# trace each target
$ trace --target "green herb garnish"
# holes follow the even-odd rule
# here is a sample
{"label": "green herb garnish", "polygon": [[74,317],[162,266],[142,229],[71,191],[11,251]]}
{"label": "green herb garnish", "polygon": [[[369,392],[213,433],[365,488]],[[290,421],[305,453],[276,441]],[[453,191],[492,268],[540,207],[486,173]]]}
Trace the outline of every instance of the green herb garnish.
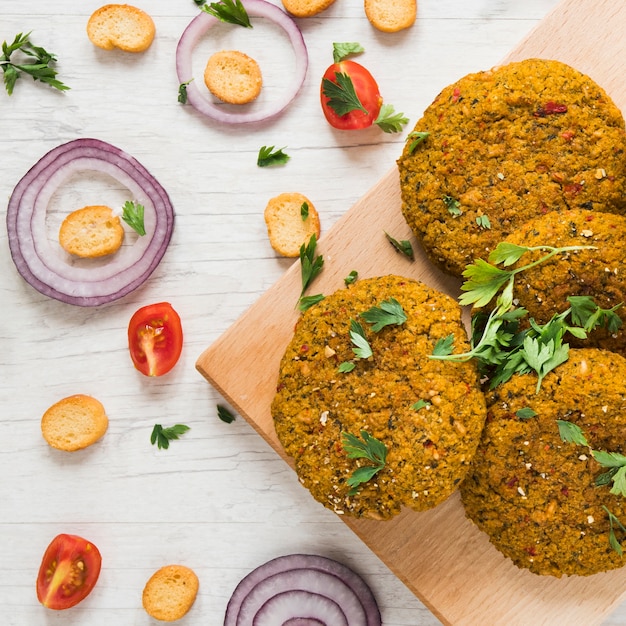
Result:
{"label": "green herb garnish", "polygon": [[451,215],[455,217],[461,215],[462,211],[460,207],[460,202],[456,199],[447,195],[443,197],[443,201],[446,208]]}
{"label": "green herb garnish", "polygon": [[391,104],[383,104],[380,109],[379,113],[374,123],[376,125],[384,132],[388,133],[401,132],[404,127],[409,121],[407,117],[402,113],[396,112],[394,108]]}
{"label": "green herb garnish", "polygon": [[520,419],[530,419],[536,416],[537,414],[532,408],[528,407],[524,407],[516,411],[515,415]]}
{"label": "green herb garnish", "polygon": [[380,305],[373,307],[360,315],[367,323],[371,324],[372,331],[376,332],[380,331],[383,327],[390,325],[400,325],[407,321],[407,317],[400,303],[394,298],[390,298],[381,302]]}
{"label": "green herb garnish", "polygon": [[300,208],[300,213],[302,221],[306,221],[307,218],[308,220],[309,214],[309,206],[307,202],[303,202]]}
{"label": "green herb garnish", "polygon": [[[487,305],[503,287],[510,286],[511,292],[515,275],[527,270],[548,260],[558,254],[586,249],[596,249],[592,246],[568,246],[564,247],[542,246],[529,247],[502,242],[488,255],[489,262],[479,258],[472,264],[467,266],[462,275],[466,280],[461,287],[462,291],[467,292],[460,296],[459,300],[462,305],[472,305],[479,307]],[[534,251],[546,251],[547,253],[537,260],[512,270],[505,270],[495,266],[501,264],[505,267],[510,266],[522,257],[525,253]]]}
{"label": "green herb garnish", "polygon": [[354,370],[356,366],[356,364],[352,361],[345,361],[340,364],[338,368],[338,372],[343,373],[348,373]]}
{"label": "green herb garnish", "polygon": [[[0,67],[2,68],[5,87],[8,94],[12,95],[17,80],[23,74],[29,75],[36,81],[38,80],[60,91],[68,90],[69,88],[56,78],[58,72],[49,65],[57,61],[56,56],[43,48],[33,45],[30,41],[30,32],[25,34],[21,33],[17,34],[10,45],[5,40],[2,45],[2,54],[0,58]],[[16,52],[24,57],[21,62],[13,62],[10,57]]]}
{"label": "green herb garnish", "polygon": [[342,432],[342,445],[347,454],[348,458],[355,459],[366,459],[372,463],[372,466],[362,466],[357,468],[348,479],[347,483],[351,488],[348,495],[352,496],[358,493],[358,487],[362,484],[368,482],[377,473],[384,468],[386,462],[387,446],[364,430],[360,430],[362,440],[348,432]]}
{"label": "green herb garnish", "polygon": [[144,222],[144,206],[136,202],[126,201],[123,207],[122,219],[141,236],[146,234]]}
{"label": "green herb garnish", "polygon": [[356,270],[352,270],[344,279],[344,284],[347,286],[355,283],[358,277],[358,273]]}
{"label": "green herb garnish", "polygon": [[423,408],[427,408],[427,407],[431,406],[431,402],[423,399],[420,399],[415,403],[411,405],[411,408],[417,411]]}
{"label": "green herb garnish", "polygon": [[201,10],[216,18],[220,21],[237,25],[248,28],[252,28],[249,17],[241,1],[242,0],[218,0],[220,1],[201,5]]}
{"label": "green herb garnish", "polygon": [[335,63],[338,63],[347,57],[351,55],[358,54],[364,52],[364,48],[360,44],[356,42],[344,42],[340,43],[333,43],[333,59]]}
{"label": "green herb garnish", "polygon": [[322,93],[328,99],[327,104],[337,115],[342,116],[352,111],[359,110],[367,116],[368,112],[361,102],[357,94],[351,77],[346,72],[335,72],[335,82],[326,77],[322,81]]}
{"label": "green herb garnish", "polygon": [[613,550],[621,557],[623,554],[623,550],[621,544],[617,539],[615,532],[615,528],[617,528],[626,534],[626,528],[620,521],[607,507],[603,505],[602,507],[606,512],[608,516],[610,529],[609,532],[609,543]]}
{"label": "green herb garnish", "polygon": [[230,423],[234,422],[236,418],[235,414],[231,411],[224,405],[219,404],[216,406],[218,418],[222,421],[226,423]]}
{"label": "green herb garnish", "polygon": [[476,218],[476,222],[478,226],[482,229],[486,230],[491,229],[491,223],[488,216],[484,214],[477,217]]}
{"label": "green herb garnish", "polygon": [[356,357],[360,359],[366,359],[372,356],[373,354],[370,344],[367,340],[363,326],[355,320],[351,320],[350,327],[350,337],[354,347],[352,349]]}
{"label": "green herb garnish", "polygon": [[394,238],[385,231],[384,232],[387,239],[395,249],[398,252],[404,255],[408,258],[413,261],[415,257],[411,242],[407,240],[398,240]]}
{"label": "green herb garnish", "polygon": [[425,141],[430,134],[430,132],[420,131],[411,131],[407,137],[407,141],[411,140],[410,141],[408,148],[409,153],[413,153],[417,147],[419,145]]}
{"label": "green herb garnish", "polygon": [[432,357],[440,357],[447,356],[452,354],[453,346],[455,337],[454,334],[449,334],[448,336],[439,339],[436,343],[433,350]]}
{"label": "green herb garnish", "polygon": [[323,256],[315,254],[317,243],[316,235],[312,234],[307,243],[300,247],[299,255],[301,264],[301,270],[302,288],[300,298],[312,282],[320,273],[323,267],[324,261]]}
{"label": "green herb garnish", "polygon": [[318,294],[314,295],[306,296],[301,296],[298,303],[298,309],[302,312],[307,310],[324,299],[326,297],[322,294]]}
{"label": "green herb garnish", "polygon": [[179,439],[179,437],[187,432],[191,428],[182,424],[178,424],[171,427],[164,428],[159,424],[155,424],[150,439],[153,446],[156,443],[159,449],[165,449],[169,448],[170,441]]}
{"label": "green herb garnish", "polygon": [[291,157],[285,153],[283,148],[275,150],[275,146],[262,146],[259,151],[257,161],[257,165],[260,167],[275,166],[273,165],[285,164]]}
{"label": "green herb garnish", "polygon": [[187,104],[187,86],[192,82],[193,78],[188,81],[184,82],[179,85],[178,94],[178,102],[182,104]]}

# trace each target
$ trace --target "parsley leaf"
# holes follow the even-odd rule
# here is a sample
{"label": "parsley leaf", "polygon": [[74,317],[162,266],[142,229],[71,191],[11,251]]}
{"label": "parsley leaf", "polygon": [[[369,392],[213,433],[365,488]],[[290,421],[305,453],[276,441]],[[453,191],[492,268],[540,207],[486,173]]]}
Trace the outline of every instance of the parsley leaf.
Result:
{"label": "parsley leaf", "polygon": [[447,195],[443,197],[443,201],[449,213],[453,216],[458,216],[462,214],[462,211],[460,207],[460,202],[456,199]]}
{"label": "parsley leaf", "polygon": [[[36,81],[38,80],[60,91],[68,90],[69,88],[56,78],[57,72],[49,65],[57,60],[55,55],[48,52],[43,48],[32,44],[30,39],[30,32],[25,34],[21,33],[17,34],[10,45],[5,40],[2,45],[2,54],[0,58],[0,66],[3,71],[4,84],[8,94],[12,95],[17,80],[23,74],[29,75]],[[23,62],[13,62],[10,57],[17,52],[23,55]]]}
{"label": "parsley leaf", "polygon": [[372,356],[373,354],[371,347],[366,337],[365,332],[361,324],[355,320],[351,320],[350,327],[350,337],[353,344],[353,352],[358,359],[366,359]]}
{"label": "parsley leaf", "polygon": [[301,297],[311,283],[319,274],[323,268],[324,260],[322,256],[315,254],[317,243],[316,235],[312,234],[307,243],[301,246],[299,253],[301,264],[301,270],[302,286]]}
{"label": "parsley leaf", "polygon": [[411,408],[417,411],[423,408],[427,408],[427,407],[431,406],[431,402],[423,399],[420,399],[415,403],[411,405]]}
{"label": "parsley leaf", "polygon": [[300,213],[302,221],[306,221],[306,220],[309,216],[309,206],[307,202],[303,202],[300,208]]}
{"label": "parsley leaf", "polygon": [[453,333],[444,338],[441,338],[437,341],[433,350],[433,356],[442,356],[451,355],[455,338]]}
{"label": "parsley leaf", "polygon": [[358,97],[352,80],[348,74],[344,72],[335,72],[335,82],[325,77],[322,82],[322,93],[328,99],[327,104],[337,115],[341,116],[355,110],[361,111],[367,115],[368,113]]}
{"label": "parsley leaf", "polygon": [[326,297],[322,294],[318,294],[314,295],[306,296],[301,296],[298,302],[298,309],[303,312],[307,310],[324,299]]}
{"label": "parsley leaf", "polygon": [[361,430],[360,433],[362,440],[350,433],[346,432],[342,432],[342,445],[347,454],[348,458],[355,459],[366,459],[375,465],[369,466],[362,466],[357,468],[348,479],[347,484],[352,488],[347,495],[355,495],[358,491],[359,485],[367,482],[377,473],[384,468],[386,462],[387,448],[384,443],[372,436],[365,430]]}
{"label": "parsley leaf", "polygon": [[348,373],[354,370],[356,366],[356,364],[352,361],[347,361],[343,362],[339,365],[338,370],[341,373]]}
{"label": "parsley leaf", "polygon": [[338,63],[347,57],[354,54],[359,54],[364,52],[364,48],[360,44],[356,42],[349,42],[337,43],[336,41],[333,45],[333,59],[335,63]]}
{"label": "parsley leaf", "polygon": [[169,427],[164,428],[159,424],[155,424],[150,439],[153,446],[156,443],[159,449],[167,449],[171,440],[176,440],[190,429],[187,425],[179,424]]}
{"label": "parsley leaf", "polygon": [[122,219],[141,236],[146,234],[144,222],[144,206],[136,202],[126,201],[123,207]]}
{"label": "parsley leaf", "polygon": [[430,134],[430,132],[422,131],[411,131],[407,137],[407,141],[410,140],[408,148],[409,153],[413,153],[417,147],[419,145],[425,141]]}
{"label": "parsley leaf", "polygon": [[358,277],[358,271],[354,270],[353,270],[344,278],[344,284],[347,286],[355,283]]}
{"label": "parsley leaf", "polygon": [[275,150],[275,146],[262,146],[259,151],[257,159],[257,165],[260,167],[264,167],[282,164],[285,164],[291,157],[285,153],[283,148]]}
{"label": "parsley leaf", "polygon": [[571,306],[571,312],[572,322],[580,326],[586,331],[593,331],[597,326],[605,327],[611,333],[615,333],[622,327],[622,321],[616,312],[622,305],[621,303],[609,309],[604,309],[595,304],[592,298],[588,296],[569,296],[568,301]]}
{"label": "parsley leaf", "polygon": [[400,303],[394,298],[390,298],[381,302],[379,306],[375,306],[360,315],[367,322],[372,325],[372,331],[376,332],[380,331],[383,327],[390,325],[400,325],[407,321],[407,317]]}
{"label": "parsley leaf", "polygon": [[248,28],[252,28],[249,17],[241,1],[242,0],[218,0],[220,1],[201,5],[201,10],[216,18],[220,21],[237,25]]}
{"label": "parsley leaf", "polygon": [[529,419],[536,416],[537,414],[532,408],[528,407],[524,407],[516,411],[516,416],[520,419]]}
{"label": "parsley leaf", "polygon": [[387,239],[395,249],[398,252],[404,255],[408,258],[413,261],[415,257],[411,242],[407,240],[398,240],[394,238],[385,231],[384,232]]}
{"label": "parsley leaf", "polygon": [[476,217],[476,222],[479,227],[486,230],[491,229],[491,223],[488,216],[484,214]]}
{"label": "parsley leaf", "polygon": [[383,104],[380,109],[379,113],[374,123],[376,125],[384,132],[388,133],[401,132],[409,120],[403,113],[397,113],[391,104]]}
{"label": "parsley leaf", "polygon": [[623,551],[621,544],[617,539],[615,532],[615,528],[619,528],[622,532],[626,533],[626,528],[620,521],[606,506],[602,505],[602,507],[606,512],[608,516],[610,529],[609,534],[609,541],[610,545],[621,558]]}
{"label": "parsley leaf", "polygon": [[216,406],[218,418],[222,421],[226,423],[230,423],[234,422],[236,418],[235,414],[231,411],[224,405],[219,404]]}
{"label": "parsley leaf", "polygon": [[193,78],[188,81],[184,82],[179,85],[178,94],[178,102],[182,104],[187,104],[187,86],[192,82]]}
{"label": "parsley leaf", "polygon": [[589,445],[585,435],[581,428],[577,425],[566,420],[556,420],[559,432],[559,435],[562,440],[567,443],[573,443],[578,445],[587,446]]}

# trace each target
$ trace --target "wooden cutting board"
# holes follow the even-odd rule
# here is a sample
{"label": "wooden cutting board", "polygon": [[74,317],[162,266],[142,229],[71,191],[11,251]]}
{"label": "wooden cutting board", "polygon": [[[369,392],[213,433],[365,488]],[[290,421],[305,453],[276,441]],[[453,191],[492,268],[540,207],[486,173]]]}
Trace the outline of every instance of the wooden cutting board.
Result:
{"label": "wooden cutting board", "polygon": [[[343,520],[445,624],[492,626],[569,626],[599,624],[626,596],[626,568],[594,576],[559,579],[541,577],[519,569],[501,555],[465,517],[458,494],[425,514],[408,511],[389,521]],[[290,465],[275,435],[270,410],[280,361],[299,313],[294,309],[301,287],[299,262],[295,265],[226,332],[197,359],[197,369]],[[395,252],[384,237],[384,230],[399,239],[413,239],[401,214],[399,186],[395,163],[387,175],[347,212],[319,242],[318,252],[324,256],[325,267],[310,293],[329,293],[344,286],[343,279],[354,268],[364,277],[393,273],[415,278],[457,297],[459,282],[437,271],[414,244],[418,256],[414,262]],[[606,89],[623,112],[626,108],[626,3],[622,0],[565,0],[537,26],[503,62],[533,57],[551,58],[565,62],[586,73]]]}

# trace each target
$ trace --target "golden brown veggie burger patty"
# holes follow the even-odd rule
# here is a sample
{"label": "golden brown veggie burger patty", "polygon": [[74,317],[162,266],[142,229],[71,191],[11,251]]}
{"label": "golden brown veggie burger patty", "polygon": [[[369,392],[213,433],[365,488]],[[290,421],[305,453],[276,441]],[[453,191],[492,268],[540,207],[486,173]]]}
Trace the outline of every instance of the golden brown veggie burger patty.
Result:
{"label": "golden brown veggie burger patty", "polygon": [[[451,494],[465,475],[479,439],[485,417],[484,397],[479,387],[477,371],[473,363],[452,363],[429,358],[438,339],[454,334],[456,351],[468,350],[467,335],[461,320],[461,308],[453,299],[416,281],[390,275],[361,280],[328,296],[303,314],[296,327],[294,336],[281,361],[277,393],[271,407],[277,434],[288,455],[294,458],[296,470],[302,483],[318,501],[339,514],[384,519],[397,514],[403,506],[423,511],[438,504]],[[362,440],[362,431],[381,442],[387,449],[386,463],[372,478],[358,485],[353,496],[348,481],[357,468],[373,465],[368,459],[349,458],[342,443],[345,432]],[[378,329],[363,314],[395,299],[407,319]],[[366,359],[355,356],[351,320],[359,322],[372,352]],[[354,366],[351,371],[341,371],[347,362]]]}
{"label": "golden brown veggie burger patty", "polygon": [[[564,442],[560,436],[557,419],[573,423],[582,429],[591,449],[626,454],[626,358],[600,349],[572,349],[569,360],[546,375],[537,394],[535,375],[517,375],[486,394],[488,410],[487,422],[469,474],[461,487],[462,500],[469,518],[488,534],[492,543],[518,566],[543,575],[587,575],[621,567],[626,562],[611,545],[609,511],[622,524],[626,525],[626,496],[609,493],[613,485],[596,486],[596,479],[608,470],[595,461],[589,447]],[[614,522],[614,538],[626,548],[626,533]],[[524,415],[524,409],[533,409],[535,416]]]}
{"label": "golden brown veggie burger patty", "polygon": [[477,258],[485,258],[496,245],[530,218],[548,211],[575,208],[622,213],[626,210],[626,136],[622,114],[603,89],[590,78],[569,66],[553,60],[528,59],[466,76],[443,90],[416,124],[414,132],[429,133],[418,145],[413,146],[416,136],[410,135],[398,163],[402,195],[402,211],[408,223],[432,261],[449,273],[458,275]]}

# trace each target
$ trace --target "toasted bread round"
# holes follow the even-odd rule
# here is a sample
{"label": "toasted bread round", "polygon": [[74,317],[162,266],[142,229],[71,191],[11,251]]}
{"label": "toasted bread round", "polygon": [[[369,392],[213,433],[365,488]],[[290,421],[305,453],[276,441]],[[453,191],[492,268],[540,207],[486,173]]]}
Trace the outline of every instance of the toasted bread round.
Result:
{"label": "toasted bread round", "polygon": [[68,253],[85,258],[92,258],[104,256],[114,253],[120,248],[124,237],[124,230],[121,224],[120,218],[113,213],[112,209],[106,206],[94,205],[81,208],[69,214],[62,222],[59,233],[59,240],[61,245]]}
{"label": "toasted bread round", "polygon": [[90,40],[95,46],[107,50],[118,49],[130,52],[143,52],[152,44],[156,30],[154,22],[150,16],[142,10],[133,6],[124,4],[109,4],[101,7],[92,14],[87,23],[87,34]]}
{"label": "toasted bread round", "polygon": [[366,16],[372,25],[377,29],[384,32],[396,32],[412,26],[415,21],[417,12],[417,0],[364,0],[364,7]]}
{"label": "toasted bread round", "polygon": [[108,418],[102,404],[96,399],[87,395],[77,394],[62,399],[47,409],[42,417],[41,426],[43,437],[51,447],[61,450],[71,452],[88,447],[100,439],[105,433],[108,427]]}
{"label": "toasted bread round", "polygon": [[199,586],[199,581],[195,572],[186,566],[174,564],[162,567],[153,574],[144,587],[142,598],[143,607],[150,616],[162,621],[174,621],[183,617],[190,609],[196,598]]}
{"label": "toasted bread round", "polygon": [[333,4],[335,0],[282,0],[284,8],[292,15],[298,17],[311,17],[323,11]]}
{"label": "toasted bread round", "polygon": [[301,193],[283,193],[270,199],[265,209],[264,216],[267,227],[270,242],[275,251],[286,257],[297,257],[302,245],[307,243],[314,233],[319,238],[321,227],[318,213],[313,204]]}
{"label": "toasted bread round", "polygon": [[234,50],[223,50],[213,54],[209,59],[205,67],[204,80],[207,87],[212,94],[224,102],[232,104],[245,104],[251,102],[258,97],[262,87],[262,75],[258,63],[252,58],[242,52]]}

